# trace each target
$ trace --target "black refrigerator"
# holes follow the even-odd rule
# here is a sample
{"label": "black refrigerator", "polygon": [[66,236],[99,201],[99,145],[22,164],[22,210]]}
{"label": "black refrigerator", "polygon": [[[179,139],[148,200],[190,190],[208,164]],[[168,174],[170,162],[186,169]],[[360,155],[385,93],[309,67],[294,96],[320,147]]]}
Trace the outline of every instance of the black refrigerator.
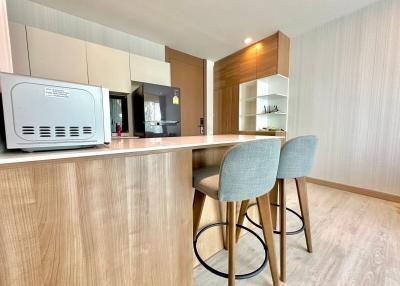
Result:
{"label": "black refrigerator", "polygon": [[179,88],[145,83],[139,83],[138,88],[133,93],[134,129],[134,135],[140,137],[173,137],[181,135],[181,123],[180,100],[180,92]]}

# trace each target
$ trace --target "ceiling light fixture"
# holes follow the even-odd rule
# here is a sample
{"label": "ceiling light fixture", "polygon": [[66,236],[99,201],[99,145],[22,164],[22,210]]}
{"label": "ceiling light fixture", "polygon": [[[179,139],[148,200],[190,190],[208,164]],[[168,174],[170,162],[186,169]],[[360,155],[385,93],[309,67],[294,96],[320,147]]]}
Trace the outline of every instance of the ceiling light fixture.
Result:
{"label": "ceiling light fixture", "polygon": [[252,38],[249,37],[245,39],[244,42],[246,45],[250,44],[252,42]]}

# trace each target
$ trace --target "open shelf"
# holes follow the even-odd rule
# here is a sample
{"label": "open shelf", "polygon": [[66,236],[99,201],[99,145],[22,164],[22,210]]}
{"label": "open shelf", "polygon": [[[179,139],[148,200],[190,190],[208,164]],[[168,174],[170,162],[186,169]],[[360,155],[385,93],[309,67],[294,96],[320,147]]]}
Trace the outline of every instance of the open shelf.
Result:
{"label": "open shelf", "polygon": [[[239,89],[239,131],[260,131],[264,128],[287,130],[287,107],[288,103],[289,81],[287,77],[278,74],[267,77],[240,84]],[[265,110],[269,108],[272,109],[276,106],[278,108],[279,112],[265,113]]]}

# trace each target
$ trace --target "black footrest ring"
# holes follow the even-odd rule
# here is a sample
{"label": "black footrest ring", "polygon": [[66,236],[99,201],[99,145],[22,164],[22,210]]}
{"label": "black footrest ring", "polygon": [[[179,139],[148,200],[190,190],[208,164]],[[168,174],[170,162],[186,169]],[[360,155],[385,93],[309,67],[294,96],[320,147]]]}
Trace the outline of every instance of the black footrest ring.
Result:
{"label": "black footrest ring", "polygon": [[[220,223],[216,223],[208,225],[201,229],[195,237],[193,244],[195,255],[200,263],[208,270],[214,274],[221,277],[227,278],[229,277],[228,273],[221,272],[213,268],[206,263],[200,256],[197,249],[197,242],[200,235],[210,228],[219,226],[224,225],[229,225],[225,221]],[[264,260],[261,266],[255,270],[249,273],[235,275],[235,279],[239,280],[246,279],[256,276],[258,274],[266,267],[268,255],[267,251],[267,247],[261,237],[256,233],[252,230],[244,226],[238,224],[235,226],[245,230],[249,232],[256,237],[263,247],[265,254]]]}
{"label": "black footrest ring", "polygon": [[[286,210],[292,213],[299,218],[302,224],[302,226],[298,229],[294,231],[288,231],[287,230],[286,235],[293,235],[301,233],[304,229],[304,221],[302,217],[302,216],[292,209],[288,208],[286,208]],[[257,223],[248,216],[247,211],[250,208],[257,205],[258,204],[254,203],[249,205],[246,211],[245,217],[255,226],[261,229],[262,229],[262,227],[261,225]],[[274,230],[273,232],[276,234],[281,234],[281,231]],[[271,205],[276,207],[280,207],[280,205],[278,204],[272,204],[271,202]]]}

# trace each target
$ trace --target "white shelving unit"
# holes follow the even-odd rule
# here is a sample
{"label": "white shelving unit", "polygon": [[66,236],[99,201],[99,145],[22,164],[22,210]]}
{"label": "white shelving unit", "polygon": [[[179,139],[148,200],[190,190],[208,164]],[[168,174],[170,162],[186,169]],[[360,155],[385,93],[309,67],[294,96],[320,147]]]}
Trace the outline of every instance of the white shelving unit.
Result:
{"label": "white shelving unit", "polygon": [[[265,131],[265,128],[277,130],[286,130],[287,126],[287,112],[289,88],[289,79],[286,77],[279,74],[240,84],[239,89],[239,131]],[[277,106],[279,111],[268,113],[268,109],[269,105],[271,110],[275,106]]]}

